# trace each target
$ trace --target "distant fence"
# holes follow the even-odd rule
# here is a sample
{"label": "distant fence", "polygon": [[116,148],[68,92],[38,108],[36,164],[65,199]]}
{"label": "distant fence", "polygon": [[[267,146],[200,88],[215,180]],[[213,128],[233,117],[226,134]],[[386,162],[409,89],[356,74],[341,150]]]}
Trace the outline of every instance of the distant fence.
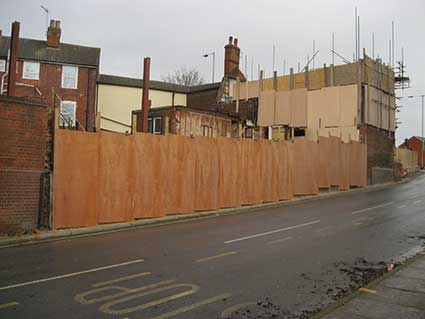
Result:
{"label": "distant fence", "polygon": [[126,135],[106,132],[95,133],[59,130],[55,133],[54,176],[54,228],[64,228],[92,226],[102,223],[124,222],[142,218],[160,217],[169,214],[181,214],[291,199],[295,195],[313,195],[319,193],[319,188],[338,186],[340,190],[347,190],[351,186],[364,187],[366,183],[366,145],[355,142],[343,144],[338,137],[320,138],[318,143],[301,139],[290,142],[256,141],[247,139],[237,140],[228,138],[186,137],[176,135],[160,136],[145,134]]}
{"label": "distant fence", "polygon": [[408,173],[415,173],[418,168],[418,152],[403,148],[396,148],[395,151],[395,160],[400,163],[401,163],[402,167],[407,170]]}

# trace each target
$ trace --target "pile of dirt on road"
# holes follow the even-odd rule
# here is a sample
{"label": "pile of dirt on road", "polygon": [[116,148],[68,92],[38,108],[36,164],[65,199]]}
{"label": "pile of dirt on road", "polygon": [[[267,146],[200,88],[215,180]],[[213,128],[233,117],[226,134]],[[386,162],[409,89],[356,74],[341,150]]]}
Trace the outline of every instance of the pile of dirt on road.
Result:
{"label": "pile of dirt on road", "polygon": [[302,299],[305,301],[297,305],[288,305],[284,306],[277,302],[272,301],[268,296],[260,300],[255,304],[233,312],[227,319],[257,318],[266,319],[272,318],[287,319],[305,319],[310,317],[338,300],[347,296],[357,289],[366,285],[383,274],[387,271],[387,263],[383,262],[371,262],[362,258],[358,258],[351,262],[336,262],[327,266],[325,271],[316,273],[304,273],[300,274],[299,282],[299,290],[305,290]]}

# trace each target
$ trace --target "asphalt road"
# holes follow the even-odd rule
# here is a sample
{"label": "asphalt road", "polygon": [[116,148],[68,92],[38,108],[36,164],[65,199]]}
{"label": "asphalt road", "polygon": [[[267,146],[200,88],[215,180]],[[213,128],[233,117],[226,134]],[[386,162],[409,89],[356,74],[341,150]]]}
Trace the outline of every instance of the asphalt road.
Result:
{"label": "asphalt road", "polygon": [[156,318],[289,318],[306,316],[362,285],[379,272],[390,262],[396,262],[417,251],[425,239],[425,175],[412,181],[390,188],[358,193],[242,214],[224,216],[174,224],[11,248],[0,249],[0,318]]}

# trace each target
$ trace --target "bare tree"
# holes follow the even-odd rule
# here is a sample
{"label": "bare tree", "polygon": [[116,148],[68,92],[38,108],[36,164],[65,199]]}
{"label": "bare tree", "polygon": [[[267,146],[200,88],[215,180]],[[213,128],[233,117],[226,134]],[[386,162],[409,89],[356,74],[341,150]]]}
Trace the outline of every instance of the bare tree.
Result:
{"label": "bare tree", "polygon": [[205,81],[198,70],[194,67],[186,68],[188,67],[183,67],[180,69],[173,72],[175,73],[164,75],[166,76],[162,76],[162,80],[165,82],[171,83],[188,86],[192,86],[199,85],[205,83]]}

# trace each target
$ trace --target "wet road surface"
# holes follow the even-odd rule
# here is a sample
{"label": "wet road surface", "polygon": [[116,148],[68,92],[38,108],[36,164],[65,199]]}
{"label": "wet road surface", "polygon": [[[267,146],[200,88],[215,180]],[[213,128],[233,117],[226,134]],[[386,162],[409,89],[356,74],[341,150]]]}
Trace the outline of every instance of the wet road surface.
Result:
{"label": "wet road surface", "polygon": [[158,318],[303,318],[363,285],[384,270],[387,263],[397,262],[405,256],[416,252],[425,241],[425,175],[410,182],[393,187],[275,208],[264,209],[249,213],[209,218],[194,221],[18,247],[0,249],[0,318]]}

